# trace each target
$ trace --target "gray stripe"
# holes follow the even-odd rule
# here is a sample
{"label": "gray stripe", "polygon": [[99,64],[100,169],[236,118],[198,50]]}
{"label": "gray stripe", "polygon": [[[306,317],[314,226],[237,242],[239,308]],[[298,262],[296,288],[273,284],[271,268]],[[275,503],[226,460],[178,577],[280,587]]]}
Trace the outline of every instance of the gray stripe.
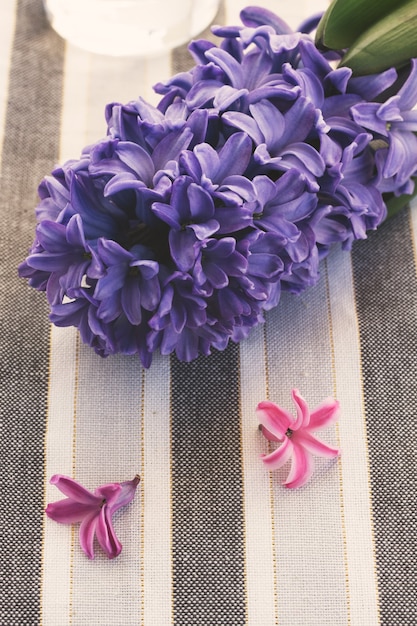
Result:
{"label": "gray stripe", "polygon": [[40,0],[19,0],[17,7],[17,22],[13,47],[1,177],[0,212],[1,259],[0,264],[0,381],[2,434],[1,438],[2,482],[3,502],[0,515],[0,532],[3,544],[2,555],[2,580],[7,584],[1,595],[0,623],[9,626],[39,623],[39,592],[43,514],[43,447],[48,377],[47,372],[49,328],[45,296],[35,292],[17,277],[17,266],[25,256],[34,234],[34,207],[37,201],[36,190],[41,177],[51,169],[57,158],[63,59],[63,42],[48,29]]}
{"label": "gray stripe", "polygon": [[174,621],[176,625],[200,624],[210,626],[245,624],[245,597],[243,539],[244,534],[239,407],[239,348],[233,344],[224,352],[202,357],[190,364],[182,363],[173,358],[171,363],[172,419],[172,459],[173,555]]}
{"label": "gray stripe", "polygon": [[415,437],[417,418],[417,283],[413,259],[413,250],[408,210],[404,211],[382,227],[366,241],[356,246],[353,253],[354,279],[359,320],[365,406],[368,432],[373,505],[382,626],[411,626],[417,624],[416,582],[417,578],[416,556],[417,552],[417,473]]}

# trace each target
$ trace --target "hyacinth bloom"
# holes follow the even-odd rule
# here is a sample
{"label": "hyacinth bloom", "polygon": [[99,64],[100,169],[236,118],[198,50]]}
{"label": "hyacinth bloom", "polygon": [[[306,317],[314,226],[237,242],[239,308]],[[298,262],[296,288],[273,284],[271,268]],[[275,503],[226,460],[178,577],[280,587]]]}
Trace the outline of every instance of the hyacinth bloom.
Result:
{"label": "hyacinth bloom", "polygon": [[412,110],[417,99],[417,59],[412,59],[411,68],[408,78],[397,94],[391,97],[385,102],[381,103],[365,102],[359,103],[352,107],[352,115],[355,121],[366,128],[371,130],[386,143],[386,153],[380,152],[377,162],[382,168],[382,178],[385,182],[395,180],[398,188],[404,193],[411,193],[413,189],[411,184],[410,177],[415,171],[415,156],[417,149],[417,139],[415,133],[417,129],[417,110]]}
{"label": "hyacinth bloom", "polygon": [[46,292],[53,324],[78,327],[82,340],[102,356],[118,353],[139,356],[144,367],[149,367],[155,350],[189,361],[245,338],[253,327],[264,321],[264,313],[277,305],[282,291],[299,294],[319,280],[319,263],[336,243],[346,250],[380,225],[387,215],[386,194],[412,193],[417,172],[417,86],[417,62],[413,60],[401,81],[395,68],[369,76],[353,76],[349,67],[336,66],[342,52],[320,50],[306,30],[315,27],[317,20],[307,20],[297,33],[269,10],[251,6],[241,12],[242,25],[213,28],[219,44],[199,39],[189,44],[195,66],[154,87],[161,97],[156,107],[139,98],[126,104],[110,103],[105,110],[106,137],[84,148],[79,158],[65,162],[40,183],[35,240],[18,272],[35,289]]}
{"label": "hyacinth bloom", "polygon": [[289,412],[270,401],[263,401],[258,405],[256,410],[262,432],[269,441],[281,442],[281,444],[277,449],[261,457],[265,466],[270,470],[275,470],[281,467],[291,459],[290,471],[286,480],[283,484],[288,488],[301,487],[308,481],[314,471],[314,464],[313,455],[331,458],[338,456],[341,451],[324,443],[312,433],[323,428],[335,422],[339,413],[339,401],[327,397],[315,410],[310,411],[306,402],[295,388],[292,392],[292,398],[296,407],[297,414],[295,420]]}
{"label": "hyacinth bloom", "polygon": [[79,536],[81,548],[90,559],[94,559],[94,541],[95,537],[103,550],[110,559],[117,557],[122,550],[122,546],[115,533],[113,526],[112,518],[116,511],[130,503],[133,500],[140,478],[137,474],[133,480],[120,483],[111,483],[96,488],[93,493],[86,489],[72,478],[61,475],[53,475],[50,482],[54,485],[67,497],[62,500],[48,504],[45,511],[48,517],[60,523],[71,524],[80,522]]}

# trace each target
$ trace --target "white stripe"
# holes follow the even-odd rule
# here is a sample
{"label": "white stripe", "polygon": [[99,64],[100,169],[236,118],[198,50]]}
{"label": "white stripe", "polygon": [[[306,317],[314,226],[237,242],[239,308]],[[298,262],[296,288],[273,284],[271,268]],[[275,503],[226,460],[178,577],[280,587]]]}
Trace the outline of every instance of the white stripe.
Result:
{"label": "white stripe", "polygon": [[8,0],[2,7],[1,15],[2,21],[2,35],[0,39],[0,166],[1,168],[2,151],[5,129],[5,119],[7,107],[7,101],[9,80],[11,61],[11,54],[16,18],[16,0]]}
{"label": "white stripe", "polygon": [[143,476],[143,590],[143,624],[147,626],[160,626],[173,623],[172,610],[171,514],[171,444],[170,403],[170,371],[169,358],[155,355],[151,368],[145,372],[144,387]]}
{"label": "white stripe", "polygon": [[60,162],[79,157],[81,150],[87,142],[87,123],[88,91],[88,73],[85,68],[88,67],[89,59],[88,55],[84,52],[70,45],[66,45],[66,50],[64,70],[63,100],[62,107],[60,153]]}
{"label": "white stripe", "polygon": [[341,460],[347,559],[350,591],[350,613],[352,626],[375,626],[379,624],[378,609],[378,596],[372,518],[371,497],[366,429],[363,403],[358,326],[356,315],[350,255],[336,250],[328,257],[327,261],[333,337],[337,396],[340,402],[342,415],[338,427],[342,452]]}
{"label": "white stripe", "polygon": [[[309,626],[322,626],[324,613],[328,623],[337,626],[348,625],[348,604],[344,558],[344,541],[341,516],[340,483],[337,461],[318,458],[316,462],[316,469],[310,482],[301,489],[288,490],[281,485],[288,472],[288,465],[272,473],[274,503],[273,508],[277,571],[277,623],[281,626],[303,626],[307,614]],[[333,377],[331,343],[325,282],[322,278],[317,286],[298,296],[285,294],[279,306],[267,316],[267,340],[269,399],[295,413],[290,394],[292,388],[298,388],[312,409],[327,396],[333,396]],[[323,431],[322,438],[331,445],[336,445],[336,430],[332,427]]]}
{"label": "white stripe", "polygon": [[[76,405],[76,393],[78,360],[77,353],[78,332],[73,328],[60,328],[53,326],[51,330],[49,394],[46,438],[45,443],[45,503],[60,499],[60,493],[47,482],[53,474],[57,473],[71,476],[73,472],[73,445]],[[43,626],[64,626],[70,623],[72,583],[71,543],[74,535],[69,527],[46,520],[44,528],[43,551],[42,608]],[[64,71],[64,86],[60,144],[60,162],[78,156],[80,149],[84,144],[86,115],[85,74],[77,69],[84,59],[83,54],[75,48],[67,46]]]}
{"label": "white stripe", "polygon": [[[141,453],[141,442],[142,370],[139,359],[116,355],[106,359],[99,358],[89,347],[82,346],[80,351],[75,448],[75,477],[86,487],[92,489],[103,484],[130,480],[139,472],[142,464]],[[72,606],[73,623],[79,623],[81,616],[85,623],[103,623],[103,615],[109,624],[122,624],[126,626],[136,626],[141,616],[140,579],[142,566],[140,556],[141,530],[140,525],[141,499],[138,493],[132,504],[117,515],[114,521],[115,532],[123,545],[123,551],[117,559],[110,562],[98,547],[95,560],[90,562],[82,552],[77,542],[74,550]]]}
{"label": "white stripe", "polygon": [[[45,504],[61,499],[61,494],[48,481],[53,474],[73,475],[73,447],[75,407],[75,395],[77,379],[77,343],[75,330],[53,327],[51,332],[50,367],[47,425],[45,443]],[[41,606],[42,626],[65,626],[69,623],[70,605],[70,588],[69,581],[71,573],[71,553],[72,533],[70,528],[45,518],[44,527]]]}
{"label": "white stripe", "polygon": [[[143,435],[143,449],[144,457],[141,461],[144,477],[141,487],[143,511],[135,510],[145,528],[138,527],[134,535],[136,539],[122,555],[130,564],[126,570],[126,577],[117,575],[117,597],[111,594],[114,619],[108,623],[122,623],[127,626],[139,623],[154,624],[168,623],[163,616],[169,614],[171,603],[170,564],[168,539],[170,535],[169,520],[169,471],[163,471],[169,461],[168,448],[161,443],[161,455],[154,458],[156,437],[152,427],[158,427],[158,436],[163,432],[162,419],[169,419],[169,392],[165,394],[168,405],[161,402],[161,392],[164,386],[163,373],[167,371],[162,364],[161,368],[153,366],[152,371],[156,373],[157,381],[154,388],[151,374],[147,373],[145,378],[144,419],[146,426]],[[150,60],[108,58],[86,54],[86,60],[89,64],[89,73],[86,93],[88,102],[87,113],[85,117],[86,134],[85,143],[95,142],[107,133],[104,114],[105,105],[110,102],[126,103],[141,96],[149,101],[153,98],[150,81],[164,80],[170,73],[170,61],[168,56]],[[83,585],[87,583],[90,571],[82,560],[75,579],[80,582],[74,590],[74,610],[84,615]],[[139,430],[126,440],[127,450],[134,449],[138,460],[141,455],[142,442]],[[100,603],[94,603],[94,607],[89,609],[92,621],[98,621],[103,612]],[[124,387],[124,394],[128,395],[138,391],[140,380],[136,384],[132,381]],[[79,453],[79,463],[85,460],[86,468],[92,465],[86,448],[83,454]],[[112,568],[104,570],[100,567],[100,576],[109,576],[109,592],[111,586]],[[115,439],[122,439],[125,429],[121,423],[119,434],[115,433]],[[148,426],[149,416],[154,412],[158,413],[155,420]],[[111,392],[111,380],[105,393],[106,398]],[[162,590],[169,596],[164,603]],[[163,619],[152,622],[156,616],[161,615]],[[133,505],[137,507],[141,503],[138,498]],[[170,380],[165,376],[165,385]],[[93,364],[90,371],[95,371]]]}
{"label": "white stripe", "polygon": [[263,327],[261,326],[253,330],[249,338],[240,344],[240,391],[244,500],[246,567],[247,610],[247,626],[270,625],[274,624],[275,616],[274,597],[273,532],[270,505],[270,483],[269,476],[258,457],[265,451],[264,439],[259,431],[255,413],[258,402],[267,397],[267,382],[266,378]]}
{"label": "white stripe", "polygon": [[[78,334],[73,328],[52,328],[51,343],[48,427],[45,445],[45,481],[54,473],[73,474],[88,487],[93,488],[105,482],[129,480],[142,467],[141,444],[142,369],[138,360],[113,357],[103,361],[90,348],[82,347],[79,365],[82,373],[78,379],[76,349]],[[140,521],[143,483],[129,509],[119,515],[116,522],[117,533],[124,546],[121,556],[111,563],[98,551],[95,563],[90,563],[80,551],[77,535],[69,527],[45,520],[42,604],[43,626],[75,625],[80,618],[94,623],[103,623],[103,615],[109,623],[137,624],[142,618],[141,579],[145,579],[147,589],[152,590],[151,577],[142,573],[141,543],[143,536]],[[103,107],[109,101],[127,102],[141,95],[155,102],[149,80],[163,80],[170,75],[170,62],[167,56],[145,62],[134,59],[104,59],[68,45],[66,50],[61,137],[60,162],[78,157],[84,146],[103,137],[107,133]],[[60,495],[54,487],[46,485],[46,502],[60,499]],[[165,579],[170,575],[169,558],[161,558],[162,565],[168,564]],[[152,511],[149,502],[156,492],[147,491],[148,508]],[[158,405],[159,393],[158,387],[153,402]],[[165,531],[165,536],[169,538],[169,524]],[[163,504],[169,509],[169,497]],[[170,597],[170,584],[165,591]],[[160,500],[153,501],[158,508]],[[158,483],[156,475],[151,480]],[[152,471],[145,472],[152,478]],[[153,533],[159,528],[154,524]],[[169,471],[165,476],[169,481]]]}

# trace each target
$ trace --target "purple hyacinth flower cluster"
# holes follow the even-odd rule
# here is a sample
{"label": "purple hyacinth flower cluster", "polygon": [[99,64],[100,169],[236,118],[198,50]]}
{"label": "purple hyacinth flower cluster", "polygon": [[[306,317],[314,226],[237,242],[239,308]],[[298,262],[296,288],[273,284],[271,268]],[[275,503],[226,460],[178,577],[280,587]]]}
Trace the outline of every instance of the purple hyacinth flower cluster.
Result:
{"label": "purple hyacinth flower cluster", "polygon": [[241,13],[242,27],[215,27],[220,44],[200,40],[189,45],[196,66],[154,87],[162,97],[156,108],[141,99],[125,104],[111,104],[106,107],[107,137],[84,149],[80,158],[58,167],[40,183],[35,242],[18,272],[36,289],[45,291],[50,305],[50,321],[59,326],[77,326],[84,341],[104,357],[112,353],[137,354],[146,368],[156,350],[189,361],[246,337],[251,328],[263,321],[265,312],[278,304],[281,290],[299,293],[319,280],[319,262],[336,242],[349,250],[354,240],[363,239],[387,217],[383,193],[412,193],[417,169],[417,111],[417,64],[413,59],[407,78],[399,83],[395,69],[367,77],[353,77],[350,68],[337,66],[337,56],[319,52],[309,34],[293,31],[275,15],[261,8],[248,8]]}

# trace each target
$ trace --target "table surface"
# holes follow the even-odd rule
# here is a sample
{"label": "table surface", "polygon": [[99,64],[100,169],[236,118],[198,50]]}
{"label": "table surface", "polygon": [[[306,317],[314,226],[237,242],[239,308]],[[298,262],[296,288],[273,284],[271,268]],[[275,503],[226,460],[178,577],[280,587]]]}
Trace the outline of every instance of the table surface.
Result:
{"label": "table surface", "polygon": [[[157,103],[151,85],[193,64],[185,46],[154,60],[114,59],[96,56],[67,45],[48,27],[40,0],[4,0],[0,6],[0,238],[2,490],[1,526],[2,560],[1,625],[90,626],[246,625],[255,626],[414,626],[417,622],[416,581],[416,527],[417,495],[415,430],[417,407],[417,277],[416,272],[417,208],[407,208],[347,253],[335,248],[322,264],[319,284],[301,296],[287,296],[245,342],[186,365],[168,357],[156,356],[150,369],[144,370],[136,358],[116,356],[102,359],[81,343],[75,329],[50,327],[46,300],[16,275],[33,237],[38,182],[58,162],[78,156],[82,147],[105,134],[104,105],[111,101],[127,102],[140,96]],[[330,394],[341,402],[339,424],[326,430],[326,440],[343,448],[339,461],[317,460],[314,478],[299,491],[282,488],[286,470],[268,473],[258,458],[266,444],[256,425],[255,406],[266,397],[291,410],[290,390],[296,386],[312,406]],[[114,520],[123,553],[111,562],[100,551],[92,562],[80,550],[76,529],[45,519],[44,504],[60,497],[48,480],[55,472],[72,476],[89,488],[142,475],[136,499]],[[276,2],[265,2],[292,25],[324,6],[317,2]],[[226,0],[215,21],[235,24],[243,1]]]}

